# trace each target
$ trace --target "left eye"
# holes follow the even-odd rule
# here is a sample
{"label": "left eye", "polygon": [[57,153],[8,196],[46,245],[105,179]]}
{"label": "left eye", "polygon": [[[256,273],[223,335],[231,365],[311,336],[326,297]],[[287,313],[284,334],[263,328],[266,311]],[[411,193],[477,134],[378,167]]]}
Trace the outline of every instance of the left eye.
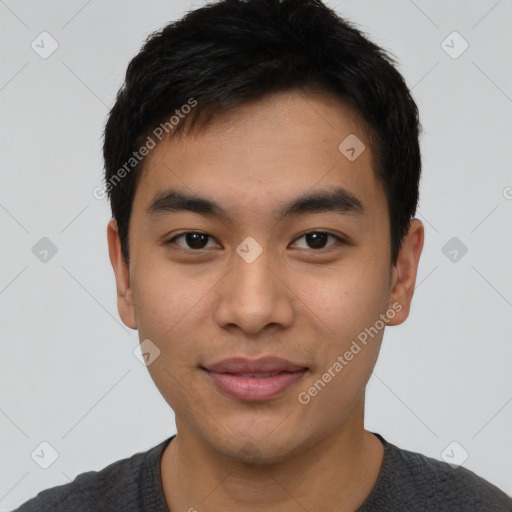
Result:
{"label": "left eye", "polygon": [[329,236],[335,239],[334,243],[329,245],[332,245],[337,242],[343,242],[343,240],[337,236],[333,234],[325,232],[315,231],[313,232],[306,233],[297,239],[295,240],[300,240],[301,238],[305,238],[307,243],[311,247],[301,247],[308,249],[324,249]]}

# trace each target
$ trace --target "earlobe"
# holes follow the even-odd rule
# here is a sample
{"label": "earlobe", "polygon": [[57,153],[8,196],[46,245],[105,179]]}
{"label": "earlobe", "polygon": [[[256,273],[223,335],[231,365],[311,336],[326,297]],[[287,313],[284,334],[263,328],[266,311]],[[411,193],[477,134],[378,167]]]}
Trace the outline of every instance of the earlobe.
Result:
{"label": "earlobe", "polygon": [[124,324],[133,329],[137,329],[133,296],[130,277],[129,266],[122,255],[120,238],[116,221],[113,219],[108,223],[107,230],[107,236],[109,255],[110,260],[114,271],[116,283],[118,312]]}
{"label": "earlobe", "polygon": [[424,241],[424,227],[421,221],[417,219],[412,219],[410,223],[409,230],[403,241],[395,267],[393,268],[389,304],[390,309],[395,304],[401,304],[399,312],[391,319],[387,323],[387,325],[398,325],[404,322],[409,314],[410,306],[414,292],[418,267]]}

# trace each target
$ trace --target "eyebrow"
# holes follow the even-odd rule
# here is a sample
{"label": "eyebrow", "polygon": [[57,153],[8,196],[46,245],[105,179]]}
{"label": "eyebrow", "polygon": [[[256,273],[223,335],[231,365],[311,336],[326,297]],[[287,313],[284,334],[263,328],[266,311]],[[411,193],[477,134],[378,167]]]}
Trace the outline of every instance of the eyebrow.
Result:
{"label": "eyebrow", "polygon": [[[341,186],[331,189],[307,193],[294,199],[274,212],[275,219],[279,221],[292,216],[307,214],[336,212],[335,213],[346,215],[364,215],[366,211],[362,201],[349,191]],[[156,194],[144,212],[151,217],[173,213],[188,211],[209,217],[216,217],[231,220],[232,216],[222,206],[210,199],[181,191],[170,189]]]}

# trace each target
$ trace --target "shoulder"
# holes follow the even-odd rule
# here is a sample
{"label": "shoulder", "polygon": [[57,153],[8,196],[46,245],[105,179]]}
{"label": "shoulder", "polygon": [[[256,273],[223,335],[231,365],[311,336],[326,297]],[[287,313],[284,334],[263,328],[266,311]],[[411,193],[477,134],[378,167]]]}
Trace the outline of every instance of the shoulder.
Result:
{"label": "shoulder", "polygon": [[144,482],[143,468],[151,461],[155,463],[169,439],[144,452],[138,452],[129,457],[114,462],[98,471],[88,471],[77,475],[72,482],[47,489],[40,492],[34,497],[21,505],[15,512],[25,512],[68,511],[72,510],[77,512],[95,510],[99,512],[117,510],[140,510],[141,486],[150,482]]}
{"label": "shoulder", "polygon": [[379,510],[435,511],[466,512],[470,511],[489,512],[512,512],[512,499],[497,487],[467,468],[452,465],[419,453],[402,449],[384,440],[385,454],[382,470],[376,485],[362,511]]}

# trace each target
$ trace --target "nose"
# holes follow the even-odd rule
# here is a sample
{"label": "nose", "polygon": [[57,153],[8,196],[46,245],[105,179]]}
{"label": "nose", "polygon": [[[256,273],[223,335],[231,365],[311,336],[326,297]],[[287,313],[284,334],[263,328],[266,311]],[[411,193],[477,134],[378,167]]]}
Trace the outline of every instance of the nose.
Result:
{"label": "nose", "polygon": [[215,289],[216,299],[214,310],[215,320],[218,326],[222,328],[233,329],[238,328],[248,335],[255,335],[272,326],[277,329],[290,326],[294,317],[294,295],[282,266],[272,257],[270,249],[264,249],[260,255],[253,261],[244,258],[237,253],[233,254],[230,270]]}

